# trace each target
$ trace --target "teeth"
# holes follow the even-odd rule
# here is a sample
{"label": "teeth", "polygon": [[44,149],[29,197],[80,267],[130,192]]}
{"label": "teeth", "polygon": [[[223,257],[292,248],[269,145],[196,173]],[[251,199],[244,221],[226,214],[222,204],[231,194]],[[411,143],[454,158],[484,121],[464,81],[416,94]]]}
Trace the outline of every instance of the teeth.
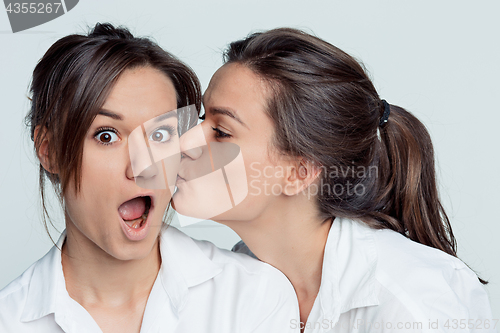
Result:
{"label": "teeth", "polygon": [[143,225],[147,218],[148,213],[144,213],[141,217],[137,219],[131,227],[131,228],[136,229],[140,228]]}

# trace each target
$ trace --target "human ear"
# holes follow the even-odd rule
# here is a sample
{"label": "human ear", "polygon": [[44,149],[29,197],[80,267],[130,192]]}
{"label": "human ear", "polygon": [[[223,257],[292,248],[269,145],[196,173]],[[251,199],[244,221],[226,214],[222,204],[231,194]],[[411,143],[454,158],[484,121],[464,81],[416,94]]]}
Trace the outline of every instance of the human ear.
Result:
{"label": "human ear", "polygon": [[321,172],[321,167],[318,166],[313,162],[302,157],[297,160],[287,167],[286,171],[285,180],[285,185],[283,191],[284,194],[290,196],[295,195],[301,192],[310,186],[319,176]]}
{"label": "human ear", "polygon": [[57,169],[55,168],[55,164],[53,160],[53,156],[51,156],[50,149],[50,137],[48,133],[46,128],[39,125],[35,127],[34,135],[34,139],[36,152],[39,160],[43,168],[48,172],[53,174],[57,174]]}

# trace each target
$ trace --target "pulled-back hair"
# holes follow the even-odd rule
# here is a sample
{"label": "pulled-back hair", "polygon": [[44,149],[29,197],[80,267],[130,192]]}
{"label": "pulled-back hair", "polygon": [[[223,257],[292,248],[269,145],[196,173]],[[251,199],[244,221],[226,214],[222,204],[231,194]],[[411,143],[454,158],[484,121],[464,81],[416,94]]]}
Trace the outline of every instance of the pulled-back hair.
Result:
{"label": "pulled-back hair", "polygon": [[[49,138],[48,152],[51,162],[51,168],[57,169],[57,174],[44,169],[41,162],[39,168],[39,181],[42,203],[44,225],[48,232],[47,224],[48,214],[45,203],[45,178],[50,179],[61,202],[72,179],[76,190],[80,190],[81,170],[84,140],[88,130],[121,73],[128,69],[149,66],[165,74],[172,82],[176,91],[178,108],[194,104],[199,112],[201,104],[201,90],[199,81],[195,74],[188,66],[147,38],[136,38],[125,28],[99,23],[86,35],[74,34],[61,38],[51,46],[38,63],[33,72],[31,87],[31,108],[25,119],[37,152],[45,137]],[[35,136],[37,127],[39,135]]]}
{"label": "pulled-back hair", "polygon": [[337,217],[359,218],[374,228],[394,230],[419,243],[436,248],[456,257],[456,243],[449,220],[440,201],[436,181],[433,146],[428,132],[423,124],[413,115],[401,107],[390,105],[390,115],[387,123],[380,125],[380,120],[384,112],[384,105],[363,66],[351,56],[323,40],[299,30],[283,28],[252,34],[244,39],[231,43],[224,55],[224,63],[239,63],[250,69],[266,82],[271,91],[266,110],[274,125],[273,148],[284,155],[304,157],[322,168],[316,202],[322,219]]}

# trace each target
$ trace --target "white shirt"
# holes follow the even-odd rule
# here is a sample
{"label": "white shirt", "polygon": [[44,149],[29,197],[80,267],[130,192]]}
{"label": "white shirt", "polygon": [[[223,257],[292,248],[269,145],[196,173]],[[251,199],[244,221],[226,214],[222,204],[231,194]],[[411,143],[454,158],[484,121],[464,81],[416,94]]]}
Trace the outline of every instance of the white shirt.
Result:
{"label": "white shirt", "polygon": [[417,243],[392,230],[375,230],[360,221],[336,218],[332,224],[325,248],[321,286],[305,327],[305,333],[328,332],[479,332],[495,332],[494,325],[499,326],[498,320],[493,321],[488,297],[484,288],[475,274],[460,260],[439,250]]}
{"label": "white shirt", "polygon": [[[212,332],[216,333],[257,332],[267,333],[280,332],[298,332],[298,328],[292,329],[290,323],[293,318],[298,318],[297,302],[293,288],[284,275],[270,266],[241,254],[235,254],[218,248],[209,242],[193,240],[172,226],[162,228],[160,239],[161,267],[147,302],[140,333],[176,332],[181,333],[197,333]],[[61,252],[54,246],[45,256],[30,267],[19,277],[0,291],[0,333],[11,333],[102,332],[95,321],[84,308],[70,297],[66,289],[61,262]],[[65,237],[64,231],[57,243],[58,248],[62,247]]]}

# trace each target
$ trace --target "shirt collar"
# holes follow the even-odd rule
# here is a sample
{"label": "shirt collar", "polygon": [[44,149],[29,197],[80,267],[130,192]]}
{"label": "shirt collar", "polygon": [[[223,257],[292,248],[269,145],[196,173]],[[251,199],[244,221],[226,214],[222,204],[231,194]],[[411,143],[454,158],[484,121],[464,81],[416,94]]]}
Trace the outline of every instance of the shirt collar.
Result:
{"label": "shirt collar", "polygon": [[361,221],[341,218],[335,218],[330,229],[325,248],[323,265],[321,286],[319,291],[321,308],[325,318],[336,322],[340,314],[355,308],[378,305],[378,301],[375,276],[377,264],[377,254],[373,230]]}
{"label": "shirt collar", "polygon": [[[203,252],[193,239],[171,226],[163,225],[160,235],[160,252],[162,259],[159,275],[162,284],[175,309],[179,311],[187,298],[188,289],[211,279],[222,271],[222,266],[215,263]],[[21,317],[21,322],[27,322],[39,319],[58,310],[57,306],[60,302],[60,297],[67,294],[61,261],[61,251],[66,235],[65,229],[54,247],[42,258],[36,262],[28,289],[27,299]]]}
{"label": "shirt collar", "polygon": [[66,231],[64,230],[55,245],[45,256],[35,263],[35,265],[28,289],[27,297],[21,318],[21,322],[27,322],[38,319],[51,313],[55,313],[58,304],[57,300],[59,295],[66,291],[64,278],[61,261],[61,251],[66,235]]}
{"label": "shirt collar", "polygon": [[209,257],[209,253],[205,254],[193,239],[183,233],[172,226],[164,225],[162,229],[160,241],[160,250],[162,258],[162,266],[159,273],[161,277],[163,286],[170,298],[175,309],[179,311],[187,298],[188,289],[211,279],[220,273],[223,269],[221,265],[213,262]]}

